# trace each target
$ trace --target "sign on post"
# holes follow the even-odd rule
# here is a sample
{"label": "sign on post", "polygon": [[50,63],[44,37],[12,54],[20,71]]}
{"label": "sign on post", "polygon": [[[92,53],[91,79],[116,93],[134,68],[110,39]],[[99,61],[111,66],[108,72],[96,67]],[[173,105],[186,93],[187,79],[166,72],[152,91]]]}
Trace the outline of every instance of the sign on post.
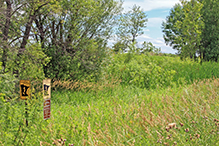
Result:
{"label": "sign on post", "polygon": [[43,81],[43,98],[46,99],[50,99],[51,97],[51,79],[46,79],[44,80]]}
{"label": "sign on post", "polygon": [[44,80],[43,81],[43,94],[44,102],[43,106],[44,120],[49,119],[51,114],[51,79],[46,79]]}
{"label": "sign on post", "polygon": [[50,118],[51,110],[51,99],[45,99],[44,102],[44,109],[43,107],[44,115],[44,120],[49,119]]}
{"label": "sign on post", "polygon": [[28,98],[30,99],[30,80],[20,80],[20,99],[25,100]]}

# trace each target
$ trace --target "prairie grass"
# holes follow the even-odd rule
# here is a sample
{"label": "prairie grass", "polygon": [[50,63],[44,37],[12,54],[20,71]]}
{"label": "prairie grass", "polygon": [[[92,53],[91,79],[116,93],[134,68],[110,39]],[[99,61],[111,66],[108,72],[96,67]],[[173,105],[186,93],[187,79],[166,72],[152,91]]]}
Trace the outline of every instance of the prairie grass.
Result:
{"label": "prairie grass", "polygon": [[[57,91],[53,91],[52,96],[52,115],[51,119],[44,121],[42,115],[42,106],[39,100],[32,100],[28,105],[34,104],[35,106],[29,108],[29,124],[26,128],[25,121],[25,111],[25,107],[23,103],[19,102],[11,107],[6,107],[1,110],[1,123],[5,123],[0,125],[0,144],[5,145],[52,145],[52,143],[59,145],[65,145],[69,144],[80,145],[219,145],[219,103],[219,79],[208,79],[182,87],[169,88],[157,90],[145,90],[138,88],[117,86],[112,92],[101,92],[92,93],[80,91],[76,92],[68,91],[63,92]],[[172,122],[175,126],[171,126]]]}
{"label": "prairie grass", "polygon": [[[213,145],[219,145],[219,79],[214,77],[218,75],[218,64],[205,63],[201,66],[193,62],[188,61],[182,62],[174,57],[168,59],[166,64],[162,58],[154,56],[155,61],[163,70],[171,69],[176,71],[173,77],[171,86],[166,86],[146,89],[131,84],[126,86],[118,76],[105,75],[103,80],[99,82],[77,81],[62,81],[54,80],[52,93],[51,118],[47,120],[43,120],[43,101],[41,93],[34,93],[31,100],[26,101],[27,105],[25,105],[25,101],[15,100],[8,102],[4,99],[2,94],[0,94],[1,99],[0,106],[0,145],[6,146],[11,145],[36,145],[45,146],[56,145],[60,146],[67,145],[76,145],[80,146],[91,145],[103,146],[108,145],[124,146],[129,145]],[[179,84],[176,74],[184,80]],[[26,124],[26,119],[28,122],[28,127]],[[200,69],[205,75],[201,74]]]}

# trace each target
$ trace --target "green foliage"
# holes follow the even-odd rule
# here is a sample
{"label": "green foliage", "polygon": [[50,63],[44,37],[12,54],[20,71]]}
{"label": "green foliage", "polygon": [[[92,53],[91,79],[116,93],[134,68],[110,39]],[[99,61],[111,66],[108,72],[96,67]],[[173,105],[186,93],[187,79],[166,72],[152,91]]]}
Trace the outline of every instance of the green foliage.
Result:
{"label": "green foliage", "polygon": [[164,38],[165,42],[171,46],[173,46],[173,49],[177,49],[182,58],[191,57],[189,58],[194,58],[196,57],[196,53],[200,52],[201,38],[201,34],[204,27],[204,24],[201,15],[201,10],[203,6],[204,5],[200,3],[195,0],[189,1],[187,1],[181,0],[181,6],[180,4],[176,4],[171,11],[169,16],[167,16],[166,20],[167,21],[162,23],[162,27],[164,34]]}
{"label": "green foliage", "polygon": [[5,73],[7,74],[0,74],[0,93],[3,93],[5,97],[13,98],[17,97],[17,94],[15,94],[15,84],[18,83],[18,80],[14,77],[15,76],[9,73]]}
{"label": "green foliage", "polygon": [[[9,102],[3,99],[3,105],[0,106],[1,111],[0,122],[5,124],[1,124],[0,129],[1,138],[0,139],[1,144],[8,145],[21,145],[21,143],[25,144],[26,145],[35,145],[39,144],[36,140],[40,135],[40,131],[37,131],[38,127],[41,127],[41,123],[46,123],[43,121],[42,114],[42,105],[43,103],[42,96],[39,94],[37,99],[33,94],[31,100],[23,101],[18,101],[16,100]],[[26,119],[28,122],[28,127],[26,124]]]}
{"label": "green foliage", "polygon": [[120,50],[124,51],[126,49],[132,44],[135,42],[136,42],[136,38],[144,33],[143,29],[146,28],[148,19],[147,20],[147,16],[144,12],[143,9],[139,8],[141,7],[139,6],[134,5],[131,10],[123,14],[122,13],[120,17],[118,20],[118,27],[116,32],[117,38],[118,41],[115,43],[113,47],[116,52]]}
{"label": "green foliage", "polygon": [[[52,22],[53,26],[50,28],[53,30],[50,35],[52,36],[52,42],[48,39],[44,41],[50,44],[50,45],[45,46],[44,51],[48,56],[52,57],[52,58],[48,66],[43,68],[47,77],[51,78],[64,79],[74,79],[83,80],[89,78],[89,80],[96,80],[100,71],[99,66],[102,60],[106,54],[106,48],[107,40],[111,35],[115,20],[114,21],[115,16],[119,13],[121,9],[121,5],[120,1],[109,0],[99,1],[94,0],[82,1],[76,1],[73,0],[69,1],[62,1],[61,7],[63,8],[62,15],[57,18],[54,17]],[[59,35],[56,35],[56,30]]]}
{"label": "green foliage", "polygon": [[204,5],[200,3],[195,0],[193,0],[190,2],[183,0],[181,0],[181,3],[183,7],[182,10],[184,15],[184,19],[181,21],[178,20],[174,26],[180,30],[181,30],[182,35],[175,36],[178,43],[179,41],[181,47],[180,54],[182,58],[191,57],[189,58],[194,58],[196,57],[196,53],[200,51],[199,50],[200,46],[202,29],[204,28],[204,24],[202,19],[201,16],[201,10],[203,6]]}
{"label": "green foliage", "polygon": [[218,50],[218,27],[218,8],[219,4],[217,0],[193,0],[187,1],[181,0],[182,5],[178,4],[173,7],[170,12],[170,15],[166,17],[166,22],[162,22],[162,27],[164,34],[164,39],[166,43],[173,47],[173,49],[177,49],[182,58],[190,57],[196,59],[198,57],[205,61],[209,61],[212,60],[217,62],[219,54]]}
{"label": "green foliage", "polygon": [[[101,1],[97,0],[82,0],[78,1],[72,0],[49,0],[41,1],[37,0],[29,1],[25,1],[16,0],[11,3],[5,3],[4,7],[8,6],[8,11],[13,12],[7,16],[6,9],[2,9],[0,16],[5,19],[0,19],[0,32],[5,32],[5,34],[0,34],[1,49],[0,52],[0,58],[6,71],[13,72],[20,79],[43,79],[45,72],[46,77],[62,79],[77,79],[82,80],[87,77],[91,80],[95,80],[98,78],[99,66],[105,55],[105,51],[107,42],[112,33],[115,22],[115,17],[120,13],[122,2],[119,0],[105,0]],[[42,48],[36,52],[29,50],[27,50],[31,47]],[[8,28],[3,26],[6,25],[6,20],[11,21],[7,23]],[[40,46],[32,46],[32,44],[40,44]],[[50,60],[48,66],[44,63]]]}
{"label": "green foliage", "polygon": [[179,51],[181,50],[182,44],[177,40],[177,36],[181,36],[182,40],[183,38],[182,30],[176,27],[176,23],[178,22],[182,22],[185,17],[184,15],[184,11],[182,10],[182,6],[180,4],[176,4],[170,11],[169,17],[168,15],[166,18],[166,22],[163,22],[162,25],[162,32],[164,33],[164,37],[163,35],[166,44],[172,46],[174,50],[175,49]]}
{"label": "green foliage", "polygon": [[[127,145],[131,144],[138,145],[160,145],[160,142],[170,144],[177,143],[177,145],[218,145],[218,122],[219,116],[218,112],[219,108],[218,101],[219,92],[218,91],[219,83],[218,78],[214,80],[209,80],[191,85],[178,88],[168,88],[151,91],[130,86],[123,87],[119,86],[115,87],[112,91],[104,92],[100,91],[95,93],[73,92],[69,91],[52,93],[52,114],[51,119],[43,120],[42,99],[38,100],[28,100],[28,128],[25,124],[25,106],[24,101],[6,105],[1,107],[0,120],[0,135],[1,133],[0,141],[2,145],[39,145],[39,143],[43,145],[52,145],[53,142],[59,139],[66,139],[66,144],[83,145],[118,145],[122,144]],[[166,130],[169,123],[176,123],[176,127]],[[188,128],[188,133],[184,130]],[[197,134],[201,135],[198,138]]]}
{"label": "green foliage", "polygon": [[198,80],[202,80],[208,78],[219,77],[217,73],[219,69],[218,63],[210,62],[205,62],[201,65],[199,62],[195,62],[188,59],[183,61],[177,56],[173,57],[163,56],[154,56],[141,54],[141,55],[133,53],[127,53],[125,54],[113,54],[111,57],[111,62],[104,67],[103,76],[107,75],[110,76],[116,77],[122,80],[122,85],[131,85],[143,88],[153,89],[158,87],[177,86],[186,84],[191,83]]}
{"label": "green foliage", "polygon": [[[182,61],[178,56],[173,57],[161,56],[147,56],[143,54],[128,53],[124,54],[113,54],[107,58],[111,61],[109,64],[102,62],[104,70],[102,78],[108,76],[114,78],[120,77],[122,80],[122,85],[111,86],[111,89],[97,90],[91,92],[77,91],[53,91],[52,96],[51,119],[43,120],[43,99],[41,93],[32,95],[32,99],[27,101],[27,106],[24,101],[14,100],[8,101],[2,93],[0,93],[0,123],[0,144],[5,145],[43,145],[51,145],[54,141],[60,143],[58,139],[66,139],[66,144],[83,145],[118,145],[122,144],[127,145],[131,144],[138,145],[155,145],[159,142],[171,144],[184,145],[188,144],[195,145],[217,145],[219,140],[218,133],[219,116],[218,112],[219,108],[218,101],[219,91],[218,93],[219,80],[213,78],[218,76],[219,68],[218,63],[203,62],[202,66],[199,63],[189,60]],[[170,129],[168,123],[175,123],[177,126]],[[185,85],[187,81],[193,85]],[[183,85],[177,88],[176,84]],[[26,118],[28,121],[28,126],[26,126]],[[28,108],[28,114],[25,113]],[[107,86],[103,82],[103,86]],[[171,88],[166,86],[172,86]],[[158,89],[153,89],[159,87]]]}
{"label": "green foliage", "polygon": [[[195,81],[198,81],[206,79],[210,79],[214,77],[217,78],[219,77],[217,73],[219,71],[219,67],[218,63],[212,62],[203,62],[201,66],[200,61],[202,60],[200,60],[197,62],[195,62],[189,59],[183,61],[179,58],[181,57],[167,57],[153,56],[153,59],[157,61],[159,65],[160,66],[165,69],[171,69],[175,71],[176,71],[176,73],[173,79],[173,80],[177,85],[181,85],[187,83],[191,84],[192,83]],[[183,80],[183,82],[179,81],[182,80]]]}
{"label": "green foliage", "polygon": [[19,72],[19,79],[37,80],[41,80],[45,78],[43,68],[44,64],[46,66],[50,59],[50,57],[47,57],[44,52],[43,52],[40,44],[36,43],[34,44],[28,44],[26,47],[26,49],[21,57],[17,58],[17,54],[13,52],[10,55],[9,59],[7,63],[7,70],[5,71],[13,72],[14,70],[18,70]]}
{"label": "green foliage", "polygon": [[165,69],[159,66],[156,60],[152,60],[150,56],[145,56],[144,54],[138,55],[134,53],[128,53],[124,54],[114,54],[113,59],[112,57],[112,62],[106,66],[104,74],[106,74],[112,76],[117,77],[122,80],[122,84],[127,85],[131,85],[143,88],[147,88],[148,89],[172,85],[173,76],[175,75],[175,71],[170,69],[170,70]]}
{"label": "green foliage", "polygon": [[[11,98],[16,97],[16,94],[14,93],[15,89],[15,85],[17,82],[17,80],[12,74],[8,73],[2,74],[0,71],[0,92],[1,96],[4,96],[4,98],[9,98],[7,97]],[[0,70],[2,70],[1,64],[2,64],[0,61]]]}
{"label": "green foliage", "polygon": [[157,54],[161,53],[161,48],[157,48],[150,42],[146,42],[144,41],[143,45],[142,43],[142,48],[139,48],[142,54],[143,53],[153,52]]}
{"label": "green foliage", "polygon": [[99,67],[103,58],[105,57],[105,50],[97,44],[96,43],[96,42],[92,40],[90,42],[89,40],[85,43],[88,44],[84,46],[81,51],[76,52],[72,55],[66,52],[62,51],[60,51],[61,49],[60,48],[55,46],[45,50],[45,53],[52,58],[48,64],[48,65],[44,67],[44,72],[45,70],[46,77],[54,79],[54,78],[59,79],[66,80],[70,79],[75,80],[81,80],[88,79],[91,81],[98,78],[98,73],[100,72]]}
{"label": "green foliage", "polygon": [[219,40],[219,34],[218,36],[219,30],[219,24],[218,26],[219,20],[219,15],[218,11],[219,7],[219,2],[216,0],[204,0],[200,2],[203,3],[202,14],[205,26],[203,30],[202,37],[202,47],[203,47],[200,54],[202,54],[201,55],[205,61],[210,61],[210,60],[214,61],[218,61],[219,55],[219,46],[218,48]]}

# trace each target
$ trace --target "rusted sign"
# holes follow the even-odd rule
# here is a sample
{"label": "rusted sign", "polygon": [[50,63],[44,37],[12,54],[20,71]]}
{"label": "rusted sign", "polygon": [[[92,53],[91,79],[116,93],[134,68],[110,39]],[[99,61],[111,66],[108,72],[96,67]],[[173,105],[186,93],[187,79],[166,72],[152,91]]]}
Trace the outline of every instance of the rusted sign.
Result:
{"label": "rusted sign", "polygon": [[49,119],[51,115],[51,99],[45,99],[44,102],[43,106],[44,120]]}

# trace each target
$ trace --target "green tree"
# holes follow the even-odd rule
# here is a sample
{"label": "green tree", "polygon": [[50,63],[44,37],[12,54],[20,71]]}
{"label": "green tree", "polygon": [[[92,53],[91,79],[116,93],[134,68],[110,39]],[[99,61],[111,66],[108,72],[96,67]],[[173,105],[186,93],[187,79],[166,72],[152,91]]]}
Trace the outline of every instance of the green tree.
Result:
{"label": "green tree", "polygon": [[165,41],[166,45],[169,45],[174,49],[178,50],[179,54],[180,53],[182,45],[177,38],[177,36],[181,36],[182,40],[183,38],[182,30],[176,27],[176,25],[177,21],[178,21],[182,22],[185,17],[184,15],[184,11],[182,10],[182,6],[180,4],[176,4],[170,11],[169,17],[168,15],[166,18],[166,22],[162,22],[162,32],[164,33],[163,37]]}
{"label": "green tree", "polygon": [[182,58],[188,58],[186,57],[195,58],[196,54],[200,52],[201,44],[201,36],[204,25],[203,20],[201,14],[201,10],[203,6],[204,5],[196,0],[189,1],[181,0],[181,6],[178,4],[174,6],[174,7],[171,11],[170,16],[167,17],[167,23],[163,22],[162,27],[164,33],[164,38],[165,42],[171,46],[173,46],[173,49],[177,49]]}
{"label": "green tree", "polygon": [[142,48],[140,49],[142,54],[143,53],[153,52],[157,54],[159,54],[161,52],[161,48],[157,48],[150,42],[146,42],[144,41],[143,45],[142,43]]}
{"label": "green tree", "polygon": [[[61,5],[63,9],[62,15],[53,18],[50,22],[49,28],[52,32],[48,32],[48,38],[44,42],[49,45],[45,46],[45,51],[48,56],[52,57],[52,59],[48,65],[44,69],[47,76],[53,78],[61,78],[65,79],[69,78],[74,79],[84,79],[88,75],[98,76],[95,74],[99,72],[99,66],[103,57],[104,59],[106,45],[108,40],[111,36],[115,20],[115,16],[121,11],[121,2],[113,0],[83,0],[79,1],[71,0],[69,1],[63,1]],[[41,26],[45,30],[47,27],[47,22]]]}
{"label": "green tree", "polygon": [[[12,72],[20,78],[28,75],[28,72],[32,74],[34,73],[28,68],[32,65],[30,64],[38,66],[33,70],[38,72],[40,77],[42,74],[42,66],[47,77],[54,78],[71,78],[76,79],[98,71],[98,68],[104,55],[106,43],[112,33],[115,17],[121,10],[122,1],[117,0],[82,0],[78,1],[72,0],[46,0],[42,1],[36,0],[28,1],[30,0],[6,0],[0,3],[0,42],[5,42],[0,44],[1,61],[3,62],[3,65],[7,72]],[[46,65],[45,63],[50,59],[50,63]]]}
{"label": "green tree", "polygon": [[202,30],[204,27],[204,23],[201,16],[201,10],[203,6],[204,5],[195,0],[189,1],[181,0],[181,3],[183,7],[182,9],[185,15],[183,21],[177,21],[175,25],[176,25],[176,27],[180,29],[183,35],[184,36],[180,36],[180,35],[176,37],[176,40],[182,44],[183,44],[181,48],[181,57],[184,58],[188,57],[192,58],[196,57],[196,53],[200,52],[199,50],[201,46],[201,36]]}
{"label": "green tree", "polygon": [[201,55],[205,61],[218,61],[219,57],[219,24],[219,11],[218,13],[219,5],[219,1],[217,0],[201,0],[201,3],[203,3],[202,15],[205,26],[203,30],[202,37],[202,48],[200,52]]}
{"label": "green tree", "polygon": [[[131,10],[126,13],[122,14],[118,20],[119,20],[119,25],[116,33],[118,41],[115,43],[114,48],[118,50],[119,49],[115,47],[121,46],[123,47],[122,50],[128,48],[129,45],[131,44],[135,44],[136,42],[136,38],[140,35],[144,34],[144,33],[143,29],[146,28],[148,19],[147,20],[147,16],[143,10],[138,6],[134,5]],[[124,45],[119,45],[119,44],[123,44]]]}
{"label": "green tree", "polygon": [[[1,4],[1,8],[0,17],[1,15],[0,24],[0,28],[2,33],[0,36],[0,41],[2,42],[1,47],[2,50],[1,59],[2,60],[4,69],[3,72],[12,72],[18,76],[16,77],[23,77],[22,74],[26,72],[31,72],[26,67],[27,64],[31,64],[34,66],[36,62],[44,62],[44,60],[47,57],[43,55],[43,58],[38,58],[42,55],[36,54],[30,54],[26,52],[28,45],[27,47],[28,42],[30,46],[36,42],[31,41],[33,36],[32,30],[33,26],[33,22],[35,18],[39,13],[41,9],[47,6],[51,9],[53,4],[55,1],[48,0],[42,1],[35,0],[31,1],[22,0],[24,1],[16,0],[6,0]],[[37,74],[41,68],[37,67],[38,71],[35,72],[32,77],[37,79],[42,74]],[[25,55],[29,56],[33,55],[31,61],[27,62],[27,60],[21,60],[25,58]],[[25,77],[27,80],[31,76],[31,75]],[[40,53],[43,51],[39,52]]]}

